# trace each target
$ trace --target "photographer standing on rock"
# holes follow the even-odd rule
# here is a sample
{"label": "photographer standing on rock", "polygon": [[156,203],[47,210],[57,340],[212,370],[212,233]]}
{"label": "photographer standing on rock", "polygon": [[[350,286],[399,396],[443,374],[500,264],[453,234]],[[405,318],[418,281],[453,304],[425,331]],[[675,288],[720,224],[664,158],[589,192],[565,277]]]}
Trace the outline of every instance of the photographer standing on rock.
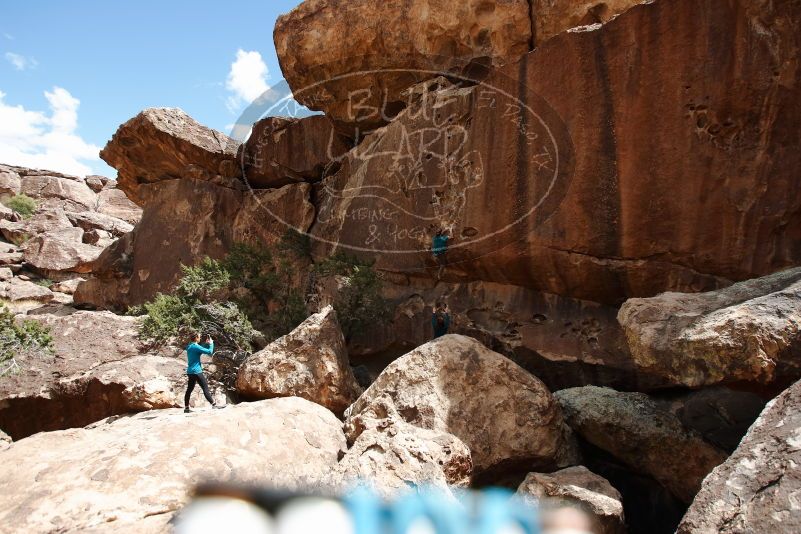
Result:
{"label": "photographer standing on rock", "polygon": [[208,383],[203,373],[201,362],[201,357],[203,354],[212,355],[214,350],[214,342],[210,335],[206,337],[206,347],[200,344],[201,336],[200,332],[195,332],[192,337],[192,342],[187,347],[187,356],[188,364],[187,368],[188,386],[185,395],[185,407],[184,412],[188,413],[192,412],[189,406],[190,398],[196,384],[200,384],[206,399],[213,407],[219,409],[224,407],[216,404],[213,399],[209,390]]}

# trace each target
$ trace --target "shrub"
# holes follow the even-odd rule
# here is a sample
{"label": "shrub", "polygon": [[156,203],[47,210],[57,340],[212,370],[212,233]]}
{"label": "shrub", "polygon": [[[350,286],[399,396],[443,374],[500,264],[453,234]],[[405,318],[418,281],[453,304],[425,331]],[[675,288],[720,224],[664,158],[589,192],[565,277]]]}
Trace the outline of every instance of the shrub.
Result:
{"label": "shrub", "polygon": [[[160,294],[151,302],[129,309],[128,315],[146,315],[141,330],[142,338],[156,344],[162,344],[173,338],[184,336],[191,330],[202,330],[238,350],[248,350],[255,335],[254,324],[269,341],[288,333],[308,317],[304,294],[308,273],[297,269],[297,264],[290,261],[308,259],[309,248],[307,238],[295,232],[290,232],[274,247],[235,244],[225,258],[219,261],[207,258],[194,267],[182,266],[182,277],[173,295]],[[382,296],[382,280],[371,266],[345,254],[337,254],[316,265],[313,272],[325,276],[338,275],[343,277],[343,286],[334,303],[346,338],[389,316],[389,305]]]}
{"label": "shrub", "polygon": [[355,333],[364,331],[375,324],[386,321],[390,315],[390,305],[382,296],[383,282],[378,274],[371,265],[353,256],[342,253],[338,253],[318,263],[315,268],[321,276],[343,276],[343,284],[335,298],[333,304],[346,339],[350,339]]}
{"label": "shrub", "polygon": [[53,340],[49,328],[33,320],[25,320],[17,321],[12,313],[3,306],[0,310],[0,377],[19,368],[17,358],[23,355],[43,356],[53,352]]}
{"label": "shrub", "polygon": [[24,194],[18,194],[6,201],[6,206],[26,219],[30,217],[35,213],[37,206],[36,200]]}

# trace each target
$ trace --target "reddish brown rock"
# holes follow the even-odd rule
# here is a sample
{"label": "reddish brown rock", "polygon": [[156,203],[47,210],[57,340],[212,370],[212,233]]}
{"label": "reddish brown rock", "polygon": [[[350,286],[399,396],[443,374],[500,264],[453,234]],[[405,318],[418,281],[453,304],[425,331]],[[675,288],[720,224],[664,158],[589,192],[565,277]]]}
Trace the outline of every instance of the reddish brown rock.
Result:
{"label": "reddish brown rock", "polygon": [[527,501],[540,506],[540,510],[546,513],[563,507],[574,506],[589,513],[595,522],[592,531],[601,534],[621,534],[626,532],[623,506],[621,494],[605,479],[582,466],[576,466],[549,473],[529,473],[517,490],[517,494]]}
{"label": "reddish brown rock", "polygon": [[140,220],[142,212],[141,208],[129,200],[123,191],[114,187],[107,187],[98,193],[97,212],[106,215],[112,216],[134,225]]}
{"label": "reddish brown rock", "polygon": [[558,403],[541,381],[503,356],[488,349],[475,340],[461,335],[446,335],[425,344],[391,363],[346,412],[345,432],[351,442],[370,429],[385,427],[396,420],[426,429],[452,434],[467,444],[477,474],[514,468],[536,468],[551,469],[575,464],[579,457],[574,437],[565,424]]}
{"label": "reddish brown rock", "polygon": [[[39,322],[50,329],[54,345],[52,354],[22,354],[16,359],[20,371],[0,379],[0,427],[16,439],[40,432],[82,426],[112,415],[162,408],[182,406],[186,382],[185,352],[171,347],[158,351],[147,350],[138,340],[139,318],[115,315],[109,312],[72,311],[58,314],[38,314],[25,317]],[[191,400],[201,406],[208,405],[197,390]],[[224,392],[216,390],[212,384],[217,401],[224,401]],[[15,282],[29,284],[50,293],[47,289],[28,282]]]}
{"label": "reddish brown rock", "polygon": [[451,434],[422,428],[400,421],[392,421],[388,425],[363,432],[337,465],[335,481],[347,488],[355,484],[366,484],[384,498],[397,498],[399,494],[421,487],[434,488],[448,493],[452,487],[468,487],[472,473],[472,461],[469,449],[461,440]]}
{"label": "reddish brown rock", "polygon": [[743,439],[736,451],[704,480],[702,487],[677,529],[677,534],[694,534],[792,532],[801,532],[801,518],[799,500],[801,493],[801,474],[798,467],[801,462],[801,382],[797,382],[768,404]]}
{"label": "reddish brown rock", "polygon": [[91,268],[90,264],[99,257],[103,249],[83,242],[84,231],[80,228],[71,227],[43,233],[25,242],[23,249],[25,261],[33,268],[44,273],[55,271],[64,271],[82,273],[90,272]]}
{"label": "reddish brown rock", "polygon": [[320,181],[326,171],[334,167],[339,159],[350,147],[346,140],[336,133],[330,120],[321,114],[308,117],[299,119],[290,119],[278,117],[268,117],[257,122],[254,126],[251,134],[246,143],[241,146],[239,158],[243,163],[247,182],[252,188],[271,187],[278,187],[292,183]]}
{"label": "reddish brown rock", "polygon": [[495,65],[520,56],[530,49],[531,27],[528,0],[472,0],[464,1],[442,0],[405,0],[377,5],[369,0],[307,0],[276,21],[274,39],[282,71],[298,101],[314,110],[322,110],[336,122],[369,128],[386,122],[385,117],[396,113],[405,101],[401,94],[406,88],[436,72],[461,69],[472,60],[487,60]]}
{"label": "reddish brown rock", "polygon": [[21,178],[21,193],[38,200],[40,204],[47,204],[48,200],[56,200],[55,206],[65,207],[74,211],[83,211],[93,208],[96,202],[96,195],[82,180],[56,176],[40,175],[32,175]]}
{"label": "reddish brown rock", "polygon": [[614,304],[634,296],[650,296],[666,290],[696,291],[717,289],[733,281],[757,277],[801,262],[801,198],[799,137],[795,133],[800,122],[801,70],[793,69],[799,48],[799,11],[789,4],[681,0],[637,5],[604,25],[558,34],[514,64],[501,69],[476,88],[435,88],[390,124],[365,139],[319,187],[319,215],[312,234],[321,240],[315,253],[327,256],[335,244],[378,259],[378,268],[434,278],[438,269],[428,251],[434,230],[444,227],[452,231],[444,280],[485,280]]}
{"label": "reddish brown rock", "polygon": [[591,444],[611,454],[640,473],[650,475],[683,502],[690,503],[699,489],[704,478],[712,469],[724,461],[727,456],[725,452],[707,443],[694,432],[687,430],[674,415],[663,409],[645,394],[630,392],[618,392],[608,388],[586,386],[557,391],[555,396],[561,404],[566,420],[576,433]]}
{"label": "reddish brown rock", "polygon": [[0,481],[0,523],[5,531],[15,530],[20,532],[161,533],[173,531],[174,525],[167,522],[190,500],[192,488],[210,479],[229,481],[255,487],[277,487],[300,492],[314,492],[334,469],[345,440],[339,422],[333,414],[316,404],[298,398],[286,398],[236,405],[225,410],[186,414],[179,410],[160,410],[129,417],[107,419],[85,428],[43,433],[15,442],[0,452],[0,462],[14,469],[5,469]]}
{"label": "reddish brown rock", "polygon": [[246,398],[257,399],[292,396],[301,397],[326,407],[339,416],[354,402],[362,391],[355,379],[349,364],[345,341],[333,307],[328,306],[320,312],[312,315],[288,334],[277,339],[262,350],[251,355],[240,366],[236,380],[236,390]]}
{"label": "reddish brown rock", "polygon": [[192,265],[206,257],[219,258],[224,257],[234,242],[270,244],[276,242],[291,227],[301,231],[307,230],[314,216],[314,209],[309,200],[310,185],[306,184],[287,185],[279,189],[244,192],[198,180],[182,179],[138,186],[139,197],[146,200],[141,220],[132,233],[126,235],[104,251],[90,267],[94,276],[79,286],[75,294],[75,304],[88,304],[103,308],[122,309],[151,299],[159,292],[169,292],[177,282],[181,264]]}
{"label": "reddish brown rock", "polygon": [[[521,287],[487,282],[455,283],[435,283],[421,279],[384,276],[383,295],[390,301],[393,314],[391,321],[372,324],[353,334],[348,343],[349,356],[352,362],[365,365],[376,374],[390,361],[432,339],[431,315],[437,302],[448,304],[451,319],[450,332],[470,336],[511,359],[543,381],[552,391],[591,383],[621,389],[647,390],[665,385],[665,381],[636,366],[629,352],[623,330],[616,319],[617,309],[610,306],[536,291]],[[334,288],[325,283],[320,294],[323,304],[333,302]]]}
{"label": "reddish brown rock", "polygon": [[606,0],[602,2],[595,0],[574,0],[566,1],[542,0],[529,0],[531,6],[533,37],[535,44],[539,45],[557,34],[574,27],[601,23],[605,23],[631,7],[644,2],[644,0]]}
{"label": "reddish brown rock", "polygon": [[109,184],[111,180],[105,176],[95,175],[90,175],[85,177],[85,181],[86,185],[96,193],[98,193]]}
{"label": "reddish brown rock", "polygon": [[236,178],[241,174],[236,161],[236,154],[239,144],[225,135],[202,125],[177,108],[152,108],[144,111],[121,126],[100,154],[107,163],[118,170],[117,186],[132,200],[141,206],[143,202],[139,189],[140,185],[181,178],[187,178],[235,187],[240,183]]}
{"label": "reddish brown rock", "polygon": [[695,387],[725,383],[785,386],[801,377],[801,268],[795,268],[760,278],[741,282],[717,291],[691,294],[669,292],[645,299],[631,299],[621,307],[618,318],[625,332],[635,366],[647,373],[660,376],[666,384]]}

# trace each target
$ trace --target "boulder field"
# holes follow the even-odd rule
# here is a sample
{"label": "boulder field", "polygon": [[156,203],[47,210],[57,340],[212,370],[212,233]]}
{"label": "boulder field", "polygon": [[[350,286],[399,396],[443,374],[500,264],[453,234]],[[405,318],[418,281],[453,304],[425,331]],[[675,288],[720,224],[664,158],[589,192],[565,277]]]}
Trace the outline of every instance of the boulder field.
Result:
{"label": "boulder field", "polygon": [[[25,193],[37,204],[29,215],[0,206],[0,297],[11,312],[51,328],[53,354],[19,358],[17,372],[0,380],[0,531],[166,531],[196,482],[212,479],[337,492],[363,481],[387,498],[428,483],[449,492],[498,484],[540,503],[546,521],[567,509],[582,516],[594,534],[798,532],[801,430],[801,149],[801,7],[797,1],[739,0],[568,1],[524,0],[306,0],[277,21],[273,36],[280,65],[296,100],[321,114],[302,117],[262,117],[241,140],[206,127],[176,108],[148,108],[120,126],[100,156],[119,172],[116,180],[0,165],[0,202]],[[139,319],[120,314],[176,287],[182,266],[224,257],[236,243],[276,245],[290,229],[308,238],[308,254],[290,268],[310,317],[286,335],[261,345],[220,383],[209,365],[214,395],[227,410],[206,411],[196,390],[196,414],[179,412],[186,378],[183,349],[145,347],[138,338]],[[336,301],[350,280],[313,269],[341,252],[371,264],[391,312],[343,335],[344,316]],[[433,340],[432,311],[439,302],[449,305],[450,333]],[[437,233],[449,235],[446,254],[433,258],[431,241]]]}

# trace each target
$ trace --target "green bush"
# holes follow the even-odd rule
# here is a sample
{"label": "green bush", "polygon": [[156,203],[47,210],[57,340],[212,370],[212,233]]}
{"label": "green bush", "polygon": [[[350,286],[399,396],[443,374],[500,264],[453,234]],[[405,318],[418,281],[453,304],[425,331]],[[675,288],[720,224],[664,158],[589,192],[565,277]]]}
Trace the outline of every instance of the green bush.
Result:
{"label": "green bush", "polygon": [[5,205],[26,219],[32,216],[35,212],[37,208],[37,204],[34,199],[24,194],[18,194],[6,201]]}
{"label": "green bush", "polygon": [[0,377],[18,368],[17,357],[24,355],[43,355],[51,354],[53,350],[53,340],[49,328],[33,320],[15,320],[14,314],[3,306],[0,310]]}
{"label": "green bush", "polygon": [[316,271],[322,276],[343,276],[343,283],[338,293],[335,297],[333,304],[346,339],[350,339],[356,332],[362,332],[376,324],[388,320],[390,316],[390,305],[382,296],[383,282],[380,276],[371,265],[353,256],[342,253],[338,253],[318,263],[315,267]]}
{"label": "green bush", "polygon": [[[173,295],[160,294],[151,302],[129,309],[128,315],[145,315],[141,330],[142,338],[156,344],[162,344],[176,337],[183,337],[191,331],[203,330],[236,350],[249,350],[257,328],[269,341],[288,333],[309,316],[303,294],[310,274],[296,267],[309,259],[309,240],[296,232],[289,232],[275,247],[235,244],[225,258],[219,261],[207,258],[194,267],[182,266],[182,277]],[[337,254],[314,266],[312,273],[327,276],[342,276],[342,288],[334,302],[346,338],[378,322],[386,320],[389,315],[389,305],[382,296],[382,280],[372,266],[345,254]]]}

